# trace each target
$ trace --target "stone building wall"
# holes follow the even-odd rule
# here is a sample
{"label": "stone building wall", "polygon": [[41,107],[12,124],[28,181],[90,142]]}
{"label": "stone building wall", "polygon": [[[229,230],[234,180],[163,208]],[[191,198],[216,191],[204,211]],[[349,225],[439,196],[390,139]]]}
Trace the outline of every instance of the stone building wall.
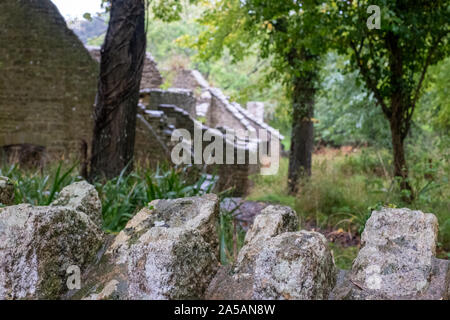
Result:
{"label": "stone building wall", "polygon": [[148,110],[141,104],[137,115],[136,128],[135,151],[134,156],[136,162],[144,166],[155,168],[158,164],[170,162],[171,133],[173,128],[167,123],[167,118],[162,111]]}
{"label": "stone building wall", "polygon": [[200,96],[202,90],[206,90],[210,87],[209,84],[197,70],[191,70],[181,69],[176,75],[172,82],[172,87],[177,88],[183,88],[188,89],[193,91],[196,96]]}
{"label": "stone building wall", "polygon": [[157,89],[145,89],[141,91],[141,97],[143,93],[148,98],[146,102],[148,107],[153,110],[157,110],[159,105],[164,104],[176,105],[178,107],[186,111],[192,118],[196,118],[196,100],[192,91],[187,89],[171,88],[167,90]]}
{"label": "stone building wall", "polygon": [[260,129],[264,129],[268,131],[268,141],[273,136],[280,140],[285,138],[261,119],[254,116],[251,112],[235,102],[231,102],[223,93],[220,89],[211,87],[198,70],[183,70],[179,71],[172,82],[172,86],[178,88],[185,88],[193,91],[197,101],[197,114],[201,114],[205,113],[206,123],[209,127],[217,127],[230,128],[236,130],[245,130],[253,133],[254,132],[258,135]]}
{"label": "stone building wall", "polygon": [[[135,157],[140,161],[151,161],[152,166],[158,162],[171,162],[170,154],[173,146],[177,143],[171,141],[172,132],[176,129],[187,129],[193,139],[195,130],[202,131],[202,138],[207,130],[213,136],[211,141],[202,141],[201,149],[202,155],[206,147],[217,138],[223,139],[223,157],[224,164],[216,164],[206,165],[202,156],[202,164],[198,164],[201,169],[207,173],[217,175],[219,179],[216,186],[218,191],[222,191],[233,187],[232,195],[241,196],[248,193],[251,184],[250,175],[258,173],[260,167],[259,164],[249,164],[250,153],[257,151],[249,146],[248,142],[237,137],[235,142],[227,140],[223,132],[219,130],[211,128],[192,118],[187,111],[172,104],[166,104],[173,101],[173,91],[164,92],[163,90],[155,89],[141,91],[141,101],[143,101],[139,110],[136,140],[136,151]],[[245,160],[244,164],[225,164],[226,158],[225,159],[226,150],[230,148],[234,151],[234,158],[237,159],[237,154],[244,154]],[[181,96],[184,94],[187,98],[192,97],[192,91],[177,91],[178,98],[182,102]],[[190,155],[192,164],[195,164],[193,159],[194,155],[193,145],[191,145]],[[154,96],[155,94],[161,104],[156,106],[151,103],[155,103]],[[167,146],[166,150],[160,146]],[[147,138],[152,135],[152,139]],[[168,100],[164,100],[165,96]]]}
{"label": "stone building wall", "polygon": [[78,154],[82,141],[90,145],[93,125],[92,113],[96,90],[97,66],[75,34],[71,31],[57,9],[50,0],[21,0],[17,1],[0,1],[0,92],[0,147],[23,144],[28,144],[45,147],[49,153],[58,155]]}
{"label": "stone building wall", "polygon": [[[147,51],[145,60],[144,65],[141,82],[141,90],[147,88],[158,88],[163,84],[163,79],[158,69],[155,61],[151,54]],[[100,63],[101,56],[100,47],[96,46],[86,46],[86,47],[93,59]]]}

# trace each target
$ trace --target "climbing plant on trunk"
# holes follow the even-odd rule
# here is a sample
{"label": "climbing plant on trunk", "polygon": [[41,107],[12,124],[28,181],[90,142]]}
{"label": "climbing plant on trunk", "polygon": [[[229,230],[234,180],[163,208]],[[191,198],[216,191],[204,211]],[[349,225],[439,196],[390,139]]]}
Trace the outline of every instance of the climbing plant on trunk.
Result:
{"label": "climbing plant on trunk", "polygon": [[[323,9],[329,12],[329,31],[333,31],[334,45],[340,53],[349,55],[351,62],[350,69],[358,70],[367,88],[371,91],[389,122],[392,139],[394,174],[400,181],[401,188],[406,191],[406,198],[412,201],[414,194],[408,179],[408,168],[405,155],[405,139],[408,134],[416,105],[421,93],[422,85],[429,66],[443,59],[449,51],[448,40],[449,27],[450,1],[446,0],[415,1],[409,0],[375,0],[361,1],[327,1]],[[366,24],[370,15],[367,11],[369,5],[377,5],[380,9],[380,29],[369,29]]]}
{"label": "climbing plant on trunk", "polygon": [[98,82],[98,91],[95,104],[94,119],[95,121],[92,148],[91,169],[90,178],[112,178],[119,175],[126,166],[131,171],[134,148],[137,106],[139,98],[139,92],[146,47],[145,20],[145,5],[144,0],[111,0],[109,27],[101,51],[100,75]]}

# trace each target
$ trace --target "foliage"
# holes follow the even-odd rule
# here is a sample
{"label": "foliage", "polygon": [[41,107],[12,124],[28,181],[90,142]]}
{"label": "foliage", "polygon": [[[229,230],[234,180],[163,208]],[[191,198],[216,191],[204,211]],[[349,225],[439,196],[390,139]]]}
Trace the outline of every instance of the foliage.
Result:
{"label": "foliage", "polygon": [[48,205],[54,200],[60,190],[71,183],[81,180],[82,178],[75,174],[75,166],[67,168],[60,162],[56,167],[52,167],[45,172],[38,171],[23,170],[16,165],[6,166],[0,168],[0,176],[5,176],[11,179],[15,184],[15,204],[28,203],[35,205]]}
{"label": "foliage", "polygon": [[[450,48],[448,44],[449,22],[448,18],[450,7],[448,0],[421,1],[401,0],[384,0],[370,1],[329,1],[324,4],[324,10],[329,13],[329,30],[332,31],[333,44],[340,54],[348,54],[350,59],[349,70],[358,70],[366,86],[373,94],[376,101],[389,121],[391,130],[394,161],[394,172],[405,192],[403,197],[413,200],[415,192],[410,183],[408,176],[408,169],[404,149],[404,141],[410,130],[414,113],[423,89],[423,83],[429,67],[444,59],[448,54]],[[381,19],[380,28],[374,29],[365,28],[368,16],[367,11],[369,5],[375,5],[381,8]]]}
{"label": "foliage", "polygon": [[[158,167],[154,172],[147,169],[137,169],[133,172],[126,175],[124,170],[120,176],[108,181],[104,184],[96,183],[96,187],[103,204],[102,210],[104,222],[104,228],[109,231],[115,232],[119,231],[126,225],[127,221],[135,215],[139,209],[145,206],[151,201],[157,199],[170,199],[200,195],[210,192],[213,185],[213,179],[206,175],[202,175],[196,180],[192,182],[192,177],[190,177],[189,167],[172,168],[162,167]],[[205,181],[209,187],[202,188]]]}
{"label": "foliage", "polygon": [[[95,185],[102,203],[102,212],[105,232],[118,232],[126,225],[127,221],[135,215],[139,209],[145,206],[151,201],[157,199],[169,199],[200,195],[211,192],[215,182],[215,178],[204,174],[199,176],[189,167],[171,168],[164,166],[152,171],[148,169],[138,168],[129,174],[125,174],[125,168],[118,177],[103,183],[96,183]],[[0,169],[0,175],[9,177],[16,184],[15,204],[28,203],[35,205],[47,205],[54,200],[62,189],[73,182],[83,180],[75,172],[76,166],[67,167],[60,163],[56,168],[48,168],[45,172],[29,170],[23,170],[16,166],[6,166]]]}
{"label": "foliage", "polygon": [[321,74],[321,85],[317,96],[315,117],[318,121],[315,127],[316,141],[323,144],[327,144],[338,146],[349,144],[355,145],[367,143],[381,145],[390,145],[390,139],[388,123],[384,119],[381,109],[376,108],[376,102],[372,95],[359,80],[358,70],[347,74],[343,70],[347,67],[348,61],[343,56],[339,56],[335,53],[329,53],[324,59]]}
{"label": "foliage", "polygon": [[245,232],[240,226],[235,217],[235,213],[239,206],[236,206],[233,210],[229,211],[223,208],[220,209],[219,234],[220,258],[223,265],[232,264],[236,261],[237,255],[240,250],[244,244]]}
{"label": "foliage", "polygon": [[[359,235],[363,230],[366,221],[370,215],[371,211],[382,206],[405,207],[433,213],[437,216],[440,225],[439,236],[439,255],[444,258],[446,253],[450,251],[450,204],[449,200],[450,186],[448,178],[450,174],[450,164],[447,149],[441,149],[429,139],[426,144],[430,145],[429,150],[423,150],[418,146],[409,145],[408,154],[411,161],[411,182],[419,192],[415,200],[410,204],[403,202],[401,189],[394,182],[392,161],[389,150],[384,148],[365,148],[349,152],[345,150],[327,148],[315,154],[313,160],[312,176],[309,183],[303,184],[297,196],[290,196],[286,194],[287,159],[282,159],[278,176],[261,176],[255,177],[255,186],[248,198],[255,201],[264,201],[292,206],[300,216],[302,221],[311,221],[320,228],[343,229]],[[429,157],[434,159],[430,168]]]}
{"label": "foliage", "polygon": [[330,245],[330,249],[332,250],[335,262],[337,268],[345,270],[350,270],[352,266],[353,260],[357,257],[358,251],[358,247],[355,246],[343,247],[331,242]]}
{"label": "foliage", "polygon": [[[334,34],[336,47],[340,53],[350,55],[350,66],[352,70],[359,70],[368,88],[373,92],[378,104],[389,111],[392,94],[397,90],[405,91],[410,96],[402,97],[410,102],[406,114],[412,114],[415,103],[420,94],[421,84],[428,67],[443,59],[448,53],[449,48],[447,43],[449,6],[447,0],[431,1],[402,1],[373,0],[353,2],[339,1],[330,1],[326,9],[330,11],[330,23],[335,27]],[[381,29],[370,30],[365,26],[368,17],[367,10],[368,5],[378,5],[381,9]],[[395,59],[401,59],[401,65],[395,66]],[[400,78],[392,78],[396,72]]]}
{"label": "foliage", "polygon": [[68,27],[73,30],[83,43],[87,43],[91,39],[95,38],[101,35],[106,32],[107,26],[106,17],[103,15],[98,15],[100,16],[91,17],[90,16],[88,20],[85,16],[83,19],[77,17],[69,21],[68,22]]}
{"label": "foliage", "polygon": [[423,96],[419,101],[418,109],[414,120],[419,123],[428,130],[432,130],[442,134],[448,134],[450,127],[450,94],[449,90],[450,76],[450,57],[448,57],[440,63],[430,68],[425,84],[425,88]]}

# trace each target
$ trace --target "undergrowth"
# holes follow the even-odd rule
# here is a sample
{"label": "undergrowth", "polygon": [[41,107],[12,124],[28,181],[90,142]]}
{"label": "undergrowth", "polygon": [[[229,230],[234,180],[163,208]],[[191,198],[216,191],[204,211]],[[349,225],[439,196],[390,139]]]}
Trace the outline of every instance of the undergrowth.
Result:
{"label": "undergrowth", "polygon": [[[441,154],[418,153],[415,149],[410,150],[410,182],[413,186],[415,191],[415,200],[411,203],[402,202],[402,193],[392,175],[392,162],[389,151],[384,149],[367,148],[348,152],[331,149],[313,155],[313,165],[311,178],[301,185],[299,193],[295,196],[288,196],[287,191],[287,182],[288,159],[281,159],[279,174],[272,176],[254,176],[254,188],[247,199],[257,201],[263,201],[288,205],[295,208],[301,219],[311,221],[320,228],[337,229],[341,228],[354,234],[361,234],[365,224],[372,211],[383,206],[396,207],[405,207],[433,213],[437,216],[439,223],[438,254],[439,258],[448,258],[450,250],[450,188],[448,180],[450,173],[449,158]],[[430,157],[438,159],[431,162]]]}
{"label": "undergrowth", "polygon": [[[200,195],[211,192],[215,181],[214,177],[204,174],[197,175],[192,173],[189,166],[176,168],[164,166],[154,170],[139,168],[125,175],[125,170],[117,177],[102,183],[98,182],[94,183],[102,203],[103,226],[105,231],[115,233],[119,232],[134,215],[151,201],[157,199],[170,199]],[[15,184],[15,204],[28,203],[34,205],[49,205],[64,187],[72,183],[84,179],[77,174],[78,170],[77,165],[60,164],[47,167],[43,170],[36,170],[22,169],[16,165],[0,167],[0,175],[9,177]]]}

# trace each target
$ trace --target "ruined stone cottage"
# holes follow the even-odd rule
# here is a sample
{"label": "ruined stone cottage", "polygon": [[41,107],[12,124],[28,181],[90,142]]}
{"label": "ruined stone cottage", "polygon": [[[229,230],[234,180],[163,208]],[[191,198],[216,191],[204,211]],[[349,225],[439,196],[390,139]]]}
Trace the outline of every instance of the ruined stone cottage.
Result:
{"label": "ruined stone cottage", "polygon": [[[61,156],[79,152],[81,143],[90,143],[93,123],[92,107],[96,91],[97,66],[74,33],[67,28],[65,21],[53,3],[49,0],[0,1],[0,44],[0,147],[4,154],[12,156],[24,144],[31,153],[44,153],[45,151]],[[28,156],[40,156],[34,154]]]}
{"label": "ruined stone cottage", "polygon": [[[268,125],[259,117],[251,113],[238,104],[229,100],[220,89],[212,87],[197,70],[181,70],[176,76],[172,84],[173,88],[167,90],[155,89],[146,89],[141,91],[140,120],[146,122],[153,123],[152,128],[159,128],[158,136],[166,139],[166,145],[170,145],[169,133],[178,128],[188,129],[192,137],[195,130],[207,131],[213,135],[224,140],[224,153],[228,147],[234,149],[235,158],[237,161],[237,154],[245,154],[243,163],[236,161],[232,164],[210,165],[206,167],[207,172],[214,173],[219,176],[218,187],[220,191],[232,187],[235,195],[241,195],[246,193],[251,185],[250,175],[259,173],[261,161],[258,149],[252,148],[251,139],[255,140],[258,147],[264,143],[268,151],[272,142],[278,142],[283,138],[278,131]],[[234,141],[230,141],[224,133],[231,130],[236,134]],[[258,159],[258,164],[248,163],[252,156]],[[263,131],[267,133],[263,136],[259,136]],[[209,143],[204,143],[203,148]]]}
{"label": "ruined stone cottage", "polygon": [[[0,155],[7,160],[36,164],[44,157],[61,158],[80,158],[80,154],[89,151],[92,138],[93,122],[92,112],[97,89],[98,63],[94,60],[78,38],[67,26],[65,21],[51,0],[20,0],[0,2],[0,68]],[[161,85],[162,79],[151,56],[148,53],[143,73],[142,88],[155,88]],[[93,57],[99,58],[99,49],[90,48]]]}
{"label": "ruined stone cottage", "polygon": [[[93,104],[95,100],[100,54],[100,47],[85,47],[67,25],[57,9],[49,0],[20,0],[0,3],[0,21],[3,28],[0,32],[0,155],[10,161],[39,162],[48,157],[88,158],[93,130]],[[256,109],[250,106],[248,110],[229,100],[220,89],[211,87],[197,70],[181,70],[173,82],[173,88],[166,90],[158,89],[164,81],[151,54],[147,52],[141,83],[141,94],[136,131],[135,156],[136,161],[153,167],[162,162],[171,162],[171,151],[176,142],[173,138],[174,129],[186,129],[193,137],[195,130],[212,135],[210,141],[220,138],[224,140],[224,152],[231,149],[237,157],[242,154],[244,161],[221,165],[203,165],[202,170],[218,176],[218,189],[222,190],[233,187],[236,195],[245,194],[250,186],[249,176],[259,172],[260,164],[249,164],[248,159],[258,151],[249,146],[249,137],[245,135],[251,132],[253,141],[268,143],[282,138],[278,132],[263,122],[263,111],[260,103]],[[236,133],[236,137],[231,140],[224,135],[228,129]],[[259,136],[260,129],[265,129],[269,134],[263,137]],[[202,151],[209,143],[201,143]]]}

